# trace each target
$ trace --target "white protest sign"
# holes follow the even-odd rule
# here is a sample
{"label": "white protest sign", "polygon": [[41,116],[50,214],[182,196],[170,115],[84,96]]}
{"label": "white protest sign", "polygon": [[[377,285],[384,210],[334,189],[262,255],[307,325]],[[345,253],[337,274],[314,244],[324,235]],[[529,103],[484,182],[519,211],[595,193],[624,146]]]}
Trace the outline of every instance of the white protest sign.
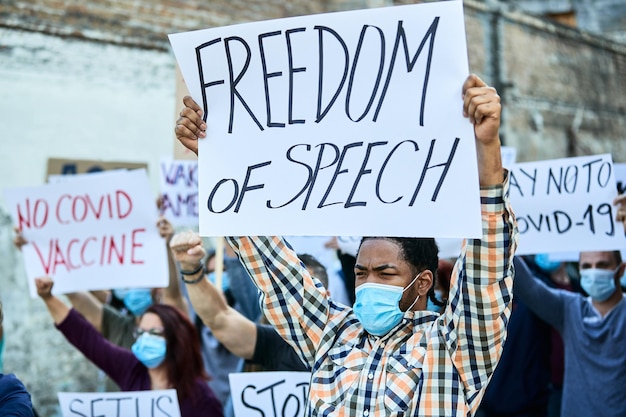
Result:
{"label": "white protest sign", "polygon": [[197,174],[198,164],[197,160],[174,160],[170,158],[162,158],[160,162],[160,181],[161,203],[161,214],[167,218],[175,227],[186,226],[197,228],[198,224],[198,178]]}
{"label": "white protest sign", "polygon": [[626,163],[616,163],[612,166],[614,166],[615,178],[616,176],[617,190],[618,194],[624,194],[626,191]]}
{"label": "white protest sign", "polygon": [[36,297],[34,278],[49,275],[56,281],[52,292],[56,294],[79,291],[126,287],[166,287],[168,282],[166,245],[159,235],[156,223],[158,218],[146,171],[142,169],[114,174],[87,176],[79,180],[36,187],[4,189],[5,200],[13,221],[28,242],[22,249],[31,296]]}
{"label": "white protest sign", "polygon": [[[253,235],[351,235],[481,237],[480,205],[475,143],[472,125],[462,115],[462,86],[469,73],[462,1],[440,2],[306,16],[250,23],[169,35],[169,39],[190,94],[204,111],[207,119],[207,138],[199,141],[199,186],[200,234],[204,236]],[[458,201],[464,201],[463,210],[458,210]]]}
{"label": "white protest sign", "polygon": [[176,389],[164,390],[132,391],[103,393],[99,392],[91,393],[58,392],[58,395],[62,417],[181,417]]}
{"label": "white protest sign", "polygon": [[232,403],[235,417],[248,417],[251,413],[268,416],[288,416],[299,417],[303,416],[306,407],[311,374],[307,372],[249,372],[245,373],[229,373]]}
{"label": "white protest sign", "polygon": [[612,203],[616,195],[616,187],[611,154],[577,157],[515,164],[510,170],[510,201],[517,219],[520,235],[517,255],[554,252],[616,250],[626,246],[622,224],[616,223]]}

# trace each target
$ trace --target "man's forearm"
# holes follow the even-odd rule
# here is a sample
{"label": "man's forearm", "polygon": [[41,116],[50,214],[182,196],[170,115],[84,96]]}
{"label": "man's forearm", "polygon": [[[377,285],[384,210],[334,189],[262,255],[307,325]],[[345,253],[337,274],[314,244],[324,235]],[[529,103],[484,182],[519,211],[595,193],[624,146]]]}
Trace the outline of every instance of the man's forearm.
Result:
{"label": "man's forearm", "polygon": [[499,138],[491,144],[485,144],[477,143],[477,158],[479,170],[479,182],[481,186],[487,186],[501,184],[504,180],[502,163],[501,158],[501,152],[500,141]]}
{"label": "man's forearm", "polygon": [[189,297],[196,313],[206,326],[210,328],[214,336],[232,353],[245,359],[252,358],[256,341],[256,328],[253,322],[229,306],[221,292],[209,281],[205,278],[195,283],[186,284]]}

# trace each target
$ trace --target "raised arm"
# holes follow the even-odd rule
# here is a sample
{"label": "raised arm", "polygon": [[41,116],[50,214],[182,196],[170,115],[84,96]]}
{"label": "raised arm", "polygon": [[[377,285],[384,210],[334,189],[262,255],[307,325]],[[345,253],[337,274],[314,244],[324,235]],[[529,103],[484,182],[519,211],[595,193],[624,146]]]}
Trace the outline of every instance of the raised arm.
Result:
{"label": "raised arm", "polygon": [[502,184],[504,179],[501,157],[501,145],[499,133],[501,110],[500,98],[495,89],[489,86],[477,76],[472,74],[466,80],[463,86],[463,114],[474,126],[474,130],[477,153],[477,158],[479,174],[479,181],[481,186],[486,186]]}
{"label": "raised arm", "polygon": [[44,277],[35,280],[38,294],[45,303],[57,328],[63,333],[67,340],[97,366],[105,372],[119,385],[131,366],[136,366],[138,362],[129,350],[116,346],[108,341],[75,310],[71,309],[57,297],[51,294],[53,283],[52,278]]}
{"label": "raised arm", "polygon": [[506,329],[511,309],[513,278],[513,258],[518,238],[517,225],[508,201],[508,176],[502,166],[500,154],[500,141],[498,132],[500,121],[500,100],[496,92],[476,76],[470,75],[463,86],[464,114],[474,126],[481,191],[482,239],[469,239],[464,243],[462,252],[452,274],[448,304],[442,315],[443,323],[440,332],[467,392],[467,398],[473,398],[472,407],[478,406],[480,390],[486,385],[498,362],[506,336]]}
{"label": "raised arm", "polygon": [[515,267],[515,272],[514,293],[529,307],[532,312],[555,328],[560,331],[563,329],[565,314],[565,302],[568,296],[573,295],[563,290],[550,288],[543,282],[534,276],[532,272],[523,259],[519,257],[515,257],[514,263]]}
{"label": "raised arm", "polygon": [[73,307],[95,328],[100,332],[102,332],[103,306],[102,302],[95,297],[91,292],[75,292],[73,293],[68,293],[67,296]]}
{"label": "raised arm", "polygon": [[255,323],[250,320],[228,305],[222,292],[217,288],[206,278],[202,265],[202,260],[206,254],[202,246],[202,241],[196,233],[190,232],[182,232],[174,236],[170,243],[171,250],[176,261],[178,261],[182,272],[199,271],[191,275],[183,275],[183,277],[190,300],[194,309],[205,325],[209,327],[216,338],[231,352],[235,355],[249,360],[253,357],[257,336]]}
{"label": "raised arm", "polygon": [[35,281],[37,292],[40,297],[44,302],[55,324],[59,324],[64,321],[71,309],[62,301],[51,293],[53,282],[50,277],[42,277],[40,278],[36,278]]}
{"label": "raised arm", "polygon": [[[296,351],[304,363],[312,367],[315,361],[315,355],[322,342],[322,336],[329,321],[333,319],[327,291],[320,281],[313,278],[292,249],[281,237],[228,237],[228,241],[261,292],[264,305],[264,314],[268,321],[278,332]],[[337,310],[333,310],[338,314],[342,314]]]}

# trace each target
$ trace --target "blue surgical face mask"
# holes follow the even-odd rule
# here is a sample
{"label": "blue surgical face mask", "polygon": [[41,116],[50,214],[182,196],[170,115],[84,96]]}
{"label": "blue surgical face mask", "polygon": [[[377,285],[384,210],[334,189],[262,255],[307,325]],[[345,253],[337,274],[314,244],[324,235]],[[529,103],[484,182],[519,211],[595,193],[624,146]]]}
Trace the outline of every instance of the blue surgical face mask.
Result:
{"label": "blue surgical face mask", "polygon": [[153,303],[152,295],[150,289],[137,289],[133,288],[128,290],[123,299],[124,304],[129,311],[136,317],[141,316]]}
{"label": "blue surgical face mask", "polygon": [[158,336],[147,333],[143,333],[131,347],[131,351],[142,364],[148,368],[152,369],[157,367],[164,361],[166,354],[166,340],[163,336]]}
{"label": "blue surgical face mask", "polygon": [[[222,274],[222,291],[225,292],[230,289],[230,279],[227,271],[223,271]],[[213,271],[208,273],[208,278],[211,283],[215,284],[216,280],[216,275],[215,271]]]}
{"label": "blue surgical face mask", "polygon": [[534,259],[537,266],[543,271],[547,273],[551,273],[557,270],[561,266],[561,262],[559,261],[550,260],[549,255],[547,254],[537,254]]}
{"label": "blue surgical face mask", "polygon": [[615,276],[616,270],[596,269],[584,269],[580,271],[581,278],[580,282],[581,286],[594,301],[602,302],[608,299],[616,290],[615,283]]}
{"label": "blue surgical face mask", "polygon": [[113,289],[113,293],[115,297],[121,301],[125,300],[124,299],[124,298],[130,289],[126,288],[122,289],[117,288],[119,289]]}
{"label": "blue surgical face mask", "polygon": [[[404,315],[400,309],[399,305],[403,292],[410,288],[420,275],[420,272],[408,286],[404,288],[392,285],[373,283],[366,283],[359,286],[355,291],[355,302],[353,308],[354,313],[367,332],[376,336],[383,336],[400,323]],[[415,304],[419,298],[418,296],[407,310],[410,310]]]}
{"label": "blue surgical face mask", "polygon": [[[428,298],[426,310],[436,312],[441,312],[441,307],[437,306],[430,298]],[[442,297],[442,293],[439,289],[434,291],[435,297],[438,301],[443,301]]]}

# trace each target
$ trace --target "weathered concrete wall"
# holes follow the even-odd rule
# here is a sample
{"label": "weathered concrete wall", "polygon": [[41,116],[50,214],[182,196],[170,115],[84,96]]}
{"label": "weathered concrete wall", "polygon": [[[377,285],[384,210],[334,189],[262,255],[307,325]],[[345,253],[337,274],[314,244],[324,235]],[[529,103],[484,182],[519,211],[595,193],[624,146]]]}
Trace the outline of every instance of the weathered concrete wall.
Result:
{"label": "weathered concrete wall", "polygon": [[[58,0],[0,0],[0,188],[43,184],[47,157],[114,160],[148,163],[150,172],[155,172],[160,156],[172,153],[175,98],[174,63],[165,34],[241,22],[330,11],[391,5],[389,0],[281,0],[179,1],[97,0],[81,3]],[[616,161],[626,161],[622,136],[626,126],[625,47],[514,12],[495,9],[485,3],[465,0],[470,69],[498,87],[504,102],[503,135],[505,144],[517,147],[519,161],[610,152]],[[98,389],[98,372],[66,343],[54,328],[41,300],[29,298],[21,259],[12,246],[12,229],[0,196],[0,296],[5,306],[6,344],[5,371],[18,373],[31,391],[36,405],[43,416],[55,416],[58,391]],[[157,177],[150,175],[156,193]],[[414,3],[408,0],[394,4]]]}
{"label": "weathered concrete wall", "polygon": [[518,9],[532,14],[541,15],[564,13],[573,12],[575,16],[577,27],[581,30],[602,35],[619,42],[626,42],[626,3],[622,0],[503,0],[503,3],[508,4]]}
{"label": "weathered concrete wall", "polygon": [[[0,28],[0,188],[44,184],[47,157],[147,162],[151,171],[156,171],[160,156],[172,153],[174,113],[174,66],[171,56],[165,52],[126,47]],[[44,416],[55,416],[57,391],[93,390],[97,388],[98,376],[96,369],[76,352],[54,328],[42,301],[29,298],[22,259],[12,246],[12,227],[5,210],[0,207],[0,295],[5,309],[5,372],[16,372],[30,390],[38,410]],[[158,179],[153,175],[155,193]]]}

